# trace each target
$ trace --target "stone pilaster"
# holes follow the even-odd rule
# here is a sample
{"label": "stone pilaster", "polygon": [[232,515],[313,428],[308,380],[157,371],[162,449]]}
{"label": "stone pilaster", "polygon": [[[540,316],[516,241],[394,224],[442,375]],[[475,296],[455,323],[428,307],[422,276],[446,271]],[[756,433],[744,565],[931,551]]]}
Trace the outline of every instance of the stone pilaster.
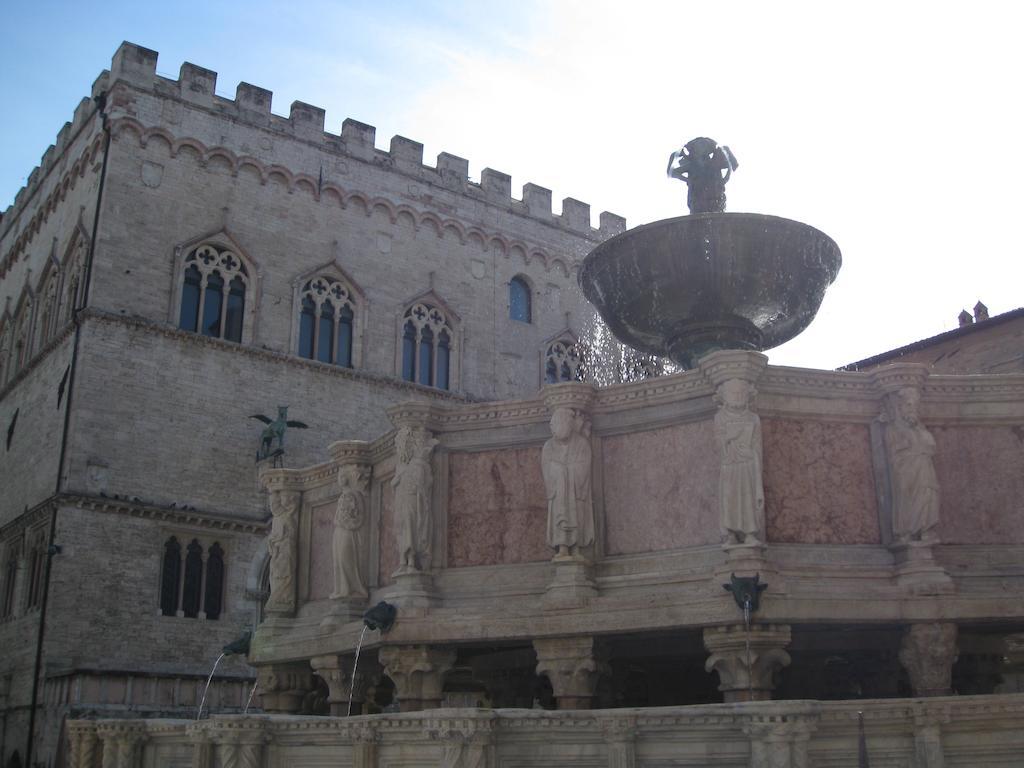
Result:
{"label": "stone pilaster", "polygon": [[589,636],[570,637],[534,639],[533,644],[537,657],[537,674],[545,676],[549,679],[559,709],[587,709],[591,708],[598,680],[606,667],[600,647],[595,648],[594,638]]}
{"label": "stone pilaster", "polygon": [[369,723],[360,723],[350,731],[353,743],[353,768],[377,768],[377,744],[379,739],[376,729]]}
{"label": "stone pilaster", "polygon": [[312,671],[308,663],[302,662],[275,664],[257,667],[257,694],[261,697],[262,709],[269,713],[296,714],[301,711],[304,696],[313,688]]}
{"label": "stone pilaster", "polygon": [[790,657],[785,649],[791,641],[791,628],[787,625],[754,624],[747,630],[741,623],[704,629],[704,644],[710,655],[705,664],[706,671],[718,673],[720,682],[719,690],[723,692],[725,702],[771,700],[775,674],[790,663]]}
{"label": "stone pilaster", "polygon": [[91,722],[77,721],[70,725],[68,731],[68,760],[70,768],[95,768],[99,743],[95,723]]}
{"label": "stone pilaster", "polygon": [[928,712],[914,712],[914,759],[913,768],[945,768],[944,750],[942,743],[942,725],[950,722],[949,712],[941,709],[929,708]]}
{"label": "stone pilaster", "polygon": [[141,722],[130,723],[121,722],[101,725],[97,728],[97,733],[102,744],[102,768],[136,768],[141,765],[141,750],[146,738],[145,724]]}
{"label": "stone pilaster", "polygon": [[265,745],[269,738],[264,729],[266,720],[260,716],[246,716],[244,717],[222,717],[213,722],[210,734],[216,746],[217,762],[220,768],[262,768]]}
{"label": "stone pilaster", "polygon": [[608,751],[608,768],[636,768],[636,760],[635,743],[637,735],[637,726],[636,719],[632,717],[616,717],[602,720],[600,725]]}
{"label": "stone pilaster", "polygon": [[750,740],[750,768],[810,768],[808,745],[812,734],[817,727],[818,717],[814,714],[792,714],[791,710],[783,717],[774,712],[764,712],[751,715],[742,728]]}
{"label": "stone pilaster", "polygon": [[458,727],[448,727],[438,731],[435,737],[445,742],[441,764],[442,768],[496,768],[497,762],[494,747],[494,725],[492,717],[482,718],[473,717],[455,722]]}
{"label": "stone pilaster", "polygon": [[214,744],[207,724],[211,721],[201,721],[189,725],[188,730],[189,739],[193,746],[193,754],[191,768],[213,768],[213,752]]}
{"label": "stone pilaster", "polygon": [[952,693],[951,684],[952,668],[957,659],[957,626],[952,623],[917,623],[909,626],[904,633],[899,653],[899,660],[908,673],[914,696],[944,696]]}
{"label": "stone pilaster", "polygon": [[386,675],[393,681],[396,687],[396,697],[403,712],[437,708],[441,705],[444,677],[454,663],[456,654],[454,650],[424,646],[386,646],[380,649],[378,657]]}

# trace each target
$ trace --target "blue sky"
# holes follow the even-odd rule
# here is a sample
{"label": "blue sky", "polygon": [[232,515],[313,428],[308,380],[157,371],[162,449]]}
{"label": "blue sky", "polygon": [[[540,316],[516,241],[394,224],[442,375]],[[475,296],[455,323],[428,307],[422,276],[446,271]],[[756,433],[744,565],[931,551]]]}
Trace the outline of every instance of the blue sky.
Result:
{"label": "blue sky", "polygon": [[218,92],[230,98],[241,80],[275,91],[273,111],[286,115],[293,99],[324,107],[333,133],[347,116],[375,125],[380,148],[396,133],[424,142],[427,163],[442,150],[468,158],[472,177],[488,166],[512,175],[514,195],[526,181],[552,188],[557,211],[564,196],[591,202],[594,220],[602,209],[622,214],[634,225],[684,212],[685,188],[663,177],[668,154],[690,138],[705,134],[731,146],[741,164],[728,189],[730,209],[776,214],[806,221],[833,236],[844,252],[844,266],[809,331],[769,355],[773,363],[831,367],[955,327],[957,312],[982,299],[994,314],[1023,305],[1024,254],[1016,236],[1024,171],[1024,119],[1019,105],[1024,51],[1018,40],[1023,13],[1012,3],[880,2],[673,2],[597,0],[354,3],[318,1],[295,5],[261,2],[147,4],[7,3],[0,39],[0,86],[9,108],[0,124],[0,209],[7,205],[123,39],[160,51],[158,71],[174,78],[184,60],[218,71]]}

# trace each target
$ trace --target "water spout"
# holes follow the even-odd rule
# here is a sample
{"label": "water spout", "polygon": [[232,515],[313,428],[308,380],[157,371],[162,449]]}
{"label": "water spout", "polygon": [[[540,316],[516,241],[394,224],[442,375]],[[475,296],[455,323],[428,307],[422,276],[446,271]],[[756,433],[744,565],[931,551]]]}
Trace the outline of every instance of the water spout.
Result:
{"label": "water spout", "polygon": [[207,696],[208,690],[209,688],[216,670],[220,662],[229,653],[226,651],[220,654],[216,660],[206,682],[197,713],[196,721],[200,720]]}

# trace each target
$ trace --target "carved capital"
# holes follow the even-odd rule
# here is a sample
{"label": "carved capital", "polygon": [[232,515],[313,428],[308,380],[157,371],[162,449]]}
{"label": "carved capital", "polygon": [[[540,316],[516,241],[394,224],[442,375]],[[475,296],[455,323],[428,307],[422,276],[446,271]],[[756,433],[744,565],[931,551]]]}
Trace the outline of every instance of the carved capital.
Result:
{"label": "carved capital", "polygon": [[747,630],[741,623],[705,629],[703,634],[704,644],[710,655],[705,664],[706,671],[718,673],[720,682],[719,690],[723,692],[725,701],[732,702],[758,700],[770,700],[776,673],[790,663],[790,657],[785,649],[791,641],[791,628],[787,625],[754,624]]}
{"label": "carved capital", "polygon": [[393,681],[396,687],[396,696],[403,711],[439,708],[442,699],[443,679],[455,662],[456,654],[454,650],[421,646],[386,646],[380,649],[378,657],[386,675]]}
{"label": "carved capital", "polygon": [[427,403],[415,402],[405,402],[387,408],[386,412],[393,425],[398,429],[404,427],[424,429],[431,429],[435,427],[436,415],[433,406]]}
{"label": "carved capital", "polygon": [[884,366],[872,372],[872,379],[877,390],[884,395],[890,395],[906,388],[922,389],[929,375],[929,369],[927,365],[919,363],[899,363]]}
{"label": "carved capital", "polygon": [[342,440],[331,443],[328,447],[329,453],[333,460],[339,467],[352,464],[361,465],[369,465],[371,460],[370,451],[370,445],[367,441],[359,440]]}
{"label": "carved capital", "polygon": [[312,671],[308,663],[294,661],[294,663],[265,665],[257,668],[257,694],[261,697],[262,707],[266,712],[290,714],[301,712],[303,697],[313,688]]}
{"label": "carved capital", "polygon": [[590,636],[572,637],[535,639],[533,643],[537,658],[536,674],[548,677],[560,709],[590,709],[599,677],[607,671],[603,650]]}
{"label": "carved capital", "polygon": [[951,694],[951,682],[952,668],[958,657],[957,640],[957,626],[952,623],[917,623],[908,627],[903,636],[899,653],[899,660],[908,673],[913,691],[915,696],[942,696]]}
{"label": "carved capital", "polygon": [[768,359],[766,355],[757,352],[741,350],[721,350],[702,357],[699,362],[699,368],[708,381],[716,389],[725,382],[732,379],[739,379],[754,385],[766,368]]}

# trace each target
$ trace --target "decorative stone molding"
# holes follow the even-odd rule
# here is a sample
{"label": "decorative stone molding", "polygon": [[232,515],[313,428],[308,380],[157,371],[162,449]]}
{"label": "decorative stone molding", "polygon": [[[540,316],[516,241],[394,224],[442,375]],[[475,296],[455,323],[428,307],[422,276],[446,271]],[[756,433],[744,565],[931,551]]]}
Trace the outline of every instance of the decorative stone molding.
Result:
{"label": "decorative stone molding", "polygon": [[53,498],[54,503],[65,504],[87,510],[124,515],[170,523],[175,525],[260,535],[268,534],[269,528],[266,522],[250,519],[228,517],[196,509],[184,509],[176,507],[163,507],[136,500],[108,498],[75,493],[63,493]]}
{"label": "decorative stone molding", "polygon": [[95,768],[96,760],[98,754],[99,742],[95,721],[71,721],[68,726],[68,756],[69,768]]}
{"label": "decorative stone molding", "polygon": [[635,744],[638,734],[637,721],[636,717],[620,717],[600,721],[601,731],[608,748],[608,768],[637,768]]}
{"label": "decorative stone molding", "polygon": [[260,715],[250,716],[223,716],[219,718],[215,728],[210,731],[215,746],[218,768],[262,768],[265,744],[271,739],[266,731],[267,717]]}
{"label": "decorative stone molding", "polygon": [[952,668],[958,657],[957,640],[957,625],[953,623],[915,623],[908,627],[903,636],[899,653],[899,660],[908,673],[914,696],[945,696],[951,693],[951,682]]}
{"label": "decorative stone molding", "polygon": [[550,682],[559,709],[591,709],[599,677],[607,671],[604,649],[590,636],[539,638],[532,640],[537,657],[536,674],[546,676]]}
{"label": "decorative stone molding", "polygon": [[427,736],[432,740],[438,740],[444,743],[443,753],[440,765],[444,768],[496,768],[497,764],[494,746],[494,738],[495,718],[475,718],[456,721],[436,730],[432,729],[433,723],[425,723]]}
{"label": "decorative stone molding", "polygon": [[257,667],[257,692],[261,699],[263,709],[268,712],[286,714],[301,712],[304,697],[313,688],[312,671],[308,663],[295,662],[261,666]]}
{"label": "decorative stone molding", "polygon": [[768,357],[758,352],[738,350],[723,350],[708,354],[700,359],[699,368],[712,387],[717,388],[727,381],[733,379],[739,379],[752,384],[756,383],[766,369]]}
{"label": "decorative stone molding", "polygon": [[397,699],[403,712],[438,708],[442,702],[443,678],[454,664],[456,657],[454,650],[421,646],[386,646],[380,649],[378,657],[386,675],[395,683]]}
{"label": "decorative stone molding", "polygon": [[743,730],[750,740],[750,767],[755,768],[810,768],[808,745],[812,735],[818,727],[818,717],[816,713],[803,713],[799,711],[789,714],[783,719],[774,714],[752,714],[744,724]]}
{"label": "decorative stone molding", "polygon": [[947,708],[939,707],[924,711],[914,711],[913,716],[914,746],[915,768],[945,768],[945,755],[942,743],[942,726],[951,722],[951,715]]}
{"label": "decorative stone molding", "polygon": [[785,649],[791,641],[791,628],[787,625],[755,624],[746,629],[742,623],[706,628],[703,633],[704,644],[710,655],[705,664],[706,672],[718,672],[720,682],[719,690],[723,692],[725,702],[760,701],[771,700],[775,674],[782,668],[789,665],[791,659]]}
{"label": "decorative stone molding", "polygon": [[921,391],[929,377],[929,366],[919,363],[899,363],[882,367],[870,373],[871,379],[877,391],[885,395],[892,395],[907,387]]}
{"label": "decorative stone molding", "polygon": [[[139,756],[140,750],[147,737],[145,722],[135,721],[121,721],[119,722],[103,722],[97,726],[97,735],[102,745],[102,768],[135,768],[140,763]],[[83,763],[83,768],[89,763]]]}
{"label": "decorative stone molding", "polygon": [[592,384],[581,382],[564,382],[545,386],[541,391],[541,396],[546,407],[551,414],[558,408],[568,408],[582,412],[589,412],[597,398],[597,391]]}

